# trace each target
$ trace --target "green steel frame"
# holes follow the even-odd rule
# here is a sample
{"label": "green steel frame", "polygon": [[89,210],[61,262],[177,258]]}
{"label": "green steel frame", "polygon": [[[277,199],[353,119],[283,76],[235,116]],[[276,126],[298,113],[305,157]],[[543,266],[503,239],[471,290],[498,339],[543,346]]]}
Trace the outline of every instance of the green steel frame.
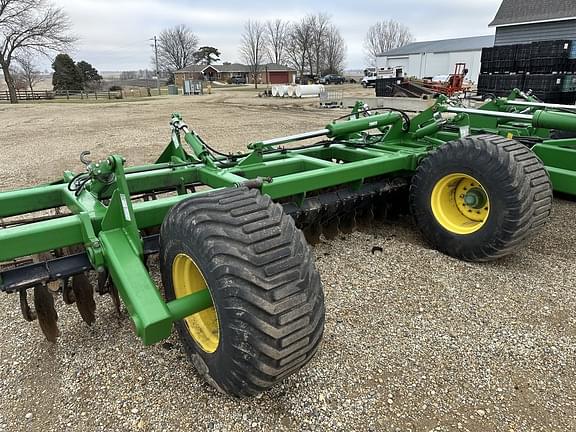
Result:
{"label": "green steel frame", "polygon": [[[492,132],[506,135],[510,128],[521,128],[514,123],[502,123],[475,112],[460,112],[448,122],[441,114],[455,110],[446,99],[440,99],[438,104],[410,121],[405,114],[393,111],[383,114],[372,114],[363,109],[360,102],[347,120],[330,123],[323,129],[294,136],[252,143],[247,154],[215,157],[209,146],[174,113],[172,119],[172,140],[155,164],[125,168],[125,160],[116,154],[102,161],[87,163],[86,173],[65,172],[62,180],[38,187],[0,193],[0,219],[66,206],[71,215],[0,229],[0,262],[76,245],[83,245],[93,270],[108,271],[135,325],[136,331],[145,344],[152,344],[169,336],[173,322],[209,307],[211,302],[208,290],[168,302],[162,299],[145,266],[142,233],[147,229],[161,225],[169,209],[180,201],[205,192],[196,188],[208,190],[252,184],[275,200],[288,199],[301,204],[308,193],[342,185],[360,188],[364,182],[374,177],[409,175],[416,169],[421,159],[437,146],[468,133]],[[545,136],[548,127],[576,129],[576,115],[536,110],[533,115],[522,117],[522,136]],[[575,141],[559,142],[545,140],[534,149],[557,167],[566,162],[570,182],[574,183],[574,173],[569,167],[576,167]],[[280,145],[323,136],[323,141],[286,150]],[[173,195],[143,202],[135,199],[145,193],[172,191]],[[550,172],[559,189],[576,193],[573,187],[564,188],[560,169]]]}

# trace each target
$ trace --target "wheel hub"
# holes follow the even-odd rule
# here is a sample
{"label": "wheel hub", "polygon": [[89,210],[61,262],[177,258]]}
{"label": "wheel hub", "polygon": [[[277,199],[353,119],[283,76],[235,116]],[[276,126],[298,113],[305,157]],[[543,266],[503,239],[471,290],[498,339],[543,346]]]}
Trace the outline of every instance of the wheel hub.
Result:
{"label": "wheel hub", "polygon": [[488,219],[490,206],[488,195],[482,185],[474,178],[466,174],[458,173],[454,173],[441,178],[436,184],[433,189],[431,199],[431,206],[433,214],[440,225],[447,230],[456,234],[465,235],[471,234],[482,228]]}
{"label": "wheel hub", "polygon": [[484,207],[487,201],[487,198],[485,194],[482,189],[478,188],[474,188],[466,193],[463,198],[465,205],[470,207],[474,209],[480,209]]}

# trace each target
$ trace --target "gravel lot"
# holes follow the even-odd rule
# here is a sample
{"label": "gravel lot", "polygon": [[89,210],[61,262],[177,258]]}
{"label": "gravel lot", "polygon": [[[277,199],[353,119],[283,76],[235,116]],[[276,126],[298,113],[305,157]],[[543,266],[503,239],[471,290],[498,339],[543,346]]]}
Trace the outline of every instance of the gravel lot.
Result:
{"label": "gravel lot", "polygon": [[[235,400],[219,394],[203,383],[184,357],[176,336],[157,346],[143,348],[126,317],[118,320],[108,297],[98,298],[97,322],[91,329],[82,322],[75,309],[58,302],[62,335],[55,346],[45,341],[36,323],[26,323],[20,316],[17,295],[0,297],[0,431],[170,431],[199,430],[232,431],[258,430],[313,431],[489,431],[576,430],[576,307],[574,253],[576,242],[576,202],[556,199],[551,223],[539,237],[517,254],[496,263],[479,265],[456,261],[428,248],[409,221],[391,225],[383,224],[314,247],[326,294],[327,318],[323,345],[309,366],[269,392],[255,399]],[[81,169],[77,158],[81,150],[91,150],[96,158],[115,152],[125,155],[130,165],[152,161],[169,139],[168,123],[171,111],[181,111],[187,123],[218,148],[238,151],[247,142],[321,127],[340,112],[315,109],[312,103],[258,99],[251,92],[220,92],[199,98],[167,98],[145,101],[89,104],[73,103],[0,105],[0,190],[32,185],[59,177],[63,169]],[[372,254],[372,246],[380,246],[383,251]]]}

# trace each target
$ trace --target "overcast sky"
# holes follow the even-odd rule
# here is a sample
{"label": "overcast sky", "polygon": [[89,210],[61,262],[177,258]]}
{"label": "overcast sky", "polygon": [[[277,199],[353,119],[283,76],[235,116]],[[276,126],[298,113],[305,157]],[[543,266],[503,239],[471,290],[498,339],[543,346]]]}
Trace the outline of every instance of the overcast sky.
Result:
{"label": "overcast sky", "polygon": [[150,38],[165,28],[180,24],[188,24],[200,38],[200,45],[214,46],[222,52],[221,61],[239,61],[238,46],[244,22],[249,19],[265,19],[281,18],[289,20],[297,20],[308,13],[327,12],[340,29],[347,44],[347,69],[360,69],[364,67],[363,41],[367,27],[379,20],[394,19],[408,26],[418,41],[493,34],[494,30],[487,27],[497,10],[501,0],[337,0],[241,1],[222,0],[200,2],[181,0],[53,0],[56,4],[62,7],[71,19],[74,33],[79,37],[73,57],[77,60],[86,60],[102,71],[130,70],[151,68],[150,61],[152,53]]}

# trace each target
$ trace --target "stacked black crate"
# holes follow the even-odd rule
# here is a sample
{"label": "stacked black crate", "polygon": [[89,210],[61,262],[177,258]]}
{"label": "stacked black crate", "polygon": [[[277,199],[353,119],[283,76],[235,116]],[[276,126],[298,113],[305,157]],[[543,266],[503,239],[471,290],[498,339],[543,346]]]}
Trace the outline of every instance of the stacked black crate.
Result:
{"label": "stacked black crate", "polygon": [[510,45],[508,46],[498,46],[490,48],[485,48],[482,50],[481,65],[481,74],[478,81],[478,94],[484,96],[488,95],[503,96],[507,95],[515,88],[522,88],[524,79],[523,72],[519,74],[517,70],[516,55],[520,45]]}
{"label": "stacked black crate", "polygon": [[482,48],[481,59],[481,75],[487,75],[492,73],[493,71],[493,56],[494,48],[484,48],[483,50]]}
{"label": "stacked black crate", "polygon": [[515,69],[516,51],[517,45],[509,45],[507,46],[502,46],[494,47],[494,73],[504,75],[515,73]]}
{"label": "stacked black crate", "polygon": [[530,72],[531,68],[531,60],[532,44],[520,44],[516,45],[515,58],[515,67],[516,73],[521,74],[525,74]]}
{"label": "stacked black crate", "polygon": [[576,104],[576,41],[572,41],[570,49],[568,56],[568,73],[564,80],[563,93],[563,99],[562,103],[567,104]]}
{"label": "stacked black crate", "polygon": [[483,50],[481,72],[478,83],[478,94],[482,95],[491,94],[498,96],[506,96],[512,89],[516,88],[526,91],[531,90],[534,95],[547,102],[572,104],[576,103],[576,41],[562,40],[555,41],[544,41],[527,44],[500,46]]}
{"label": "stacked black crate", "polygon": [[529,91],[545,102],[558,103],[565,103],[573,98],[572,92],[568,91],[569,86],[565,84],[571,78],[567,75],[572,74],[569,59],[571,52],[573,43],[568,40],[558,40],[554,41],[545,41],[535,42],[531,44],[531,62],[529,74],[526,78],[524,90]]}

